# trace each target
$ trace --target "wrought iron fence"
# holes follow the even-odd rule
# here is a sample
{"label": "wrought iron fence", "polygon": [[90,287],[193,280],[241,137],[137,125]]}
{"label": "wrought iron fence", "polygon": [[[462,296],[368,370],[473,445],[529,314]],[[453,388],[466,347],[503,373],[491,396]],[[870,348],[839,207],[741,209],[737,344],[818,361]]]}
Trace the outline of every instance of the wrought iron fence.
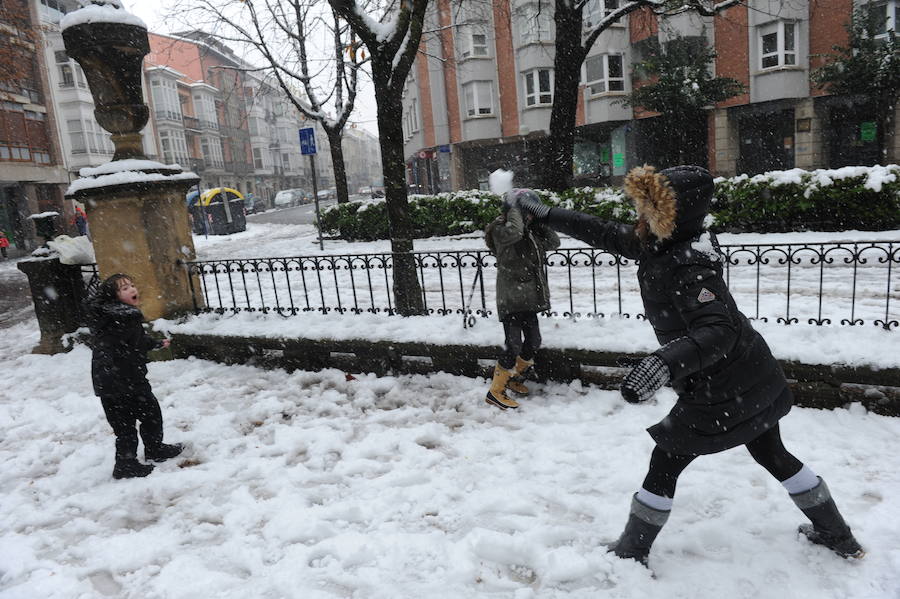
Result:
{"label": "wrought iron fence", "polygon": [[[900,242],[867,241],[794,244],[751,244],[720,246],[725,258],[725,277],[740,308],[752,319],[790,324],[795,323],[853,325],[874,324],[889,330],[900,325],[900,289],[895,271],[900,260]],[[261,312],[288,316],[306,312],[394,313],[391,272],[393,263],[392,253],[374,253],[194,261],[187,264],[195,312]],[[548,252],[546,266],[553,307],[545,316],[591,318],[615,315],[643,319],[635,262],[596,248],[566,248]],[[494,313],[495,259],[487,250],[423,251],[413,252],[426,313],[489,317]]]}

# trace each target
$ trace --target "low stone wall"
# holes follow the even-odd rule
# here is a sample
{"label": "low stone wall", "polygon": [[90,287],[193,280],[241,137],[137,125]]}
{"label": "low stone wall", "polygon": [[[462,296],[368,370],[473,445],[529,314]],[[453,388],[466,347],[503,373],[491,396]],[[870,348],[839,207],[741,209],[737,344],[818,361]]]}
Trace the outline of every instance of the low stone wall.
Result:
{"label": "low stone wall", "polygon": [[[439,371],[471,377],[490,377],[493,362],[503,349],[498,346],[455,346],[363,340],[276,339],[269,338],[174,334],[172,338],[172,355],[177,358],[193,356],[225,363],[307,370],[337,368],[349,372],[371,372],[379,376],[390,374],[425,374]],[[875,369],[856,367],[811,365],[782,361],[782,366],[794,392],[797,406],[831,409],[853,402],[859,402],[872,412],[900,417],[900,369]],[[624,354],[594,351],[545,348],[539,351],[535,361],[534,376],[540,381],[569,382],[576,379],[607,389],[616,389],[627,370],[617,367],[615,362]]]}

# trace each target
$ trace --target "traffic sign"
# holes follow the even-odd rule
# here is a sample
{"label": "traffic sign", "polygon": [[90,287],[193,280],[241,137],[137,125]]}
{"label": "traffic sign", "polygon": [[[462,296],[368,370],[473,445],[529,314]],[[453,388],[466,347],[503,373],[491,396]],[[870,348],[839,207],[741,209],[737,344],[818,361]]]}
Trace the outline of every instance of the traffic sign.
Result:
{"label": "traffic sign", "polygon": [[302,155],[313,155],[317,153],[316,146],[315,129],[311,127],[299,129],[299,136]]}

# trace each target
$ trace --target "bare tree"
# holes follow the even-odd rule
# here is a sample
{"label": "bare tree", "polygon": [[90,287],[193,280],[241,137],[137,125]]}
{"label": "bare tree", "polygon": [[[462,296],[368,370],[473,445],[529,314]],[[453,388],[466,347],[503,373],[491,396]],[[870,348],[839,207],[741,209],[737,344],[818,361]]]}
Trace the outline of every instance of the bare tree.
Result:
{"label": "bare tree", "polygon": [[420,314],[425,310],[413,255],[412,224],[409,217],[402,129],[402,97],[403,87],[419,47],[422,35],[425,13],[430,0],[397,0],[382,8],[380,18],[376,19],[363,10],[355,0],[328,0],[331,7],[346,21],[370,53],[370,63],[375,92],[381,156],[393,259],[393,287],[396,311],[404,315]]}
{"label": "bare tree", "polygon": [[[216,37],[222,40],[251,46],[266,62],[265,69],[297,110],[307,118],[319,122],[328,138],[339,204],[348,201],[347,177],[343,154],[342,141],[345,126],[354,108],[359,71],[366,61],[365,53],[358,50],[359,43],[344,20],[333,10],[322,10],[322,4],[313,0],[192,0],[188,14],[200,12],[212,18]],[[330,56],[319,54],[312,41],[316,34],[323,34]],[[330,104],[334,109],[334,116],[330,115],[327,108]]]}
{"label": "bare tree", "polygon": [[[593,0],[554,0],[555,40],[554,75],[554,93],[542,183],[546,189],[561,190],[569,187],[572,171],[576,116],[581,67],[593,45],[601,34],[630,13],[646,8],[659,15],[672,14],[687,11],[694,11],[703,16],[712,16],[725,9],[740,3],[740,0],[726,0],[716,3],[709,0],[638,0],[608,3],[614,7],[589,30],[584,31],[584,11]],[[550,0],[539,0],[548,4]]]}

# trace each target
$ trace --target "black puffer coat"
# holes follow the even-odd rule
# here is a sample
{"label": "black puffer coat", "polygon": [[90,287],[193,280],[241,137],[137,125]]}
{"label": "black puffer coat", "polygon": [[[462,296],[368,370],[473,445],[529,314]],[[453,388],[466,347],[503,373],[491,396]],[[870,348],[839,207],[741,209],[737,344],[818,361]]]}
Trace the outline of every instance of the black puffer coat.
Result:
{"label": "black puffer coat", "polygon": [[105,301],[94,296],[86,301],[85,307],[92,340],[92,380],[95,394],[101,397],[147,395],[153,393],[147,378],[147,352],[162,346],[162,342],[156,341],[146,333],[142,325],[143,315],[139,309],[119,301]]}
{"label": "black puffer coat", "polygon": [[668,192],[651,198],[640,198],[631,193],[643,222],[650,230],[643,240],[634,226],[605,222],[582,213],[552,208],[547,219],[551,227],[596,247],[640,261],[638,275],[644,310],[662,347],[655,352],[667,365],[679,399],[665,419],[647,430],[662,450],[677,454],[709,454],[747,443],[775,425],[791,409],[792,397],[783,372],[764,341],[737,307],[723,279],[723,260],[714,237],[702,228],[714,188],[709,173],[697,167],[676,167],[650,176],[666,175]]}

